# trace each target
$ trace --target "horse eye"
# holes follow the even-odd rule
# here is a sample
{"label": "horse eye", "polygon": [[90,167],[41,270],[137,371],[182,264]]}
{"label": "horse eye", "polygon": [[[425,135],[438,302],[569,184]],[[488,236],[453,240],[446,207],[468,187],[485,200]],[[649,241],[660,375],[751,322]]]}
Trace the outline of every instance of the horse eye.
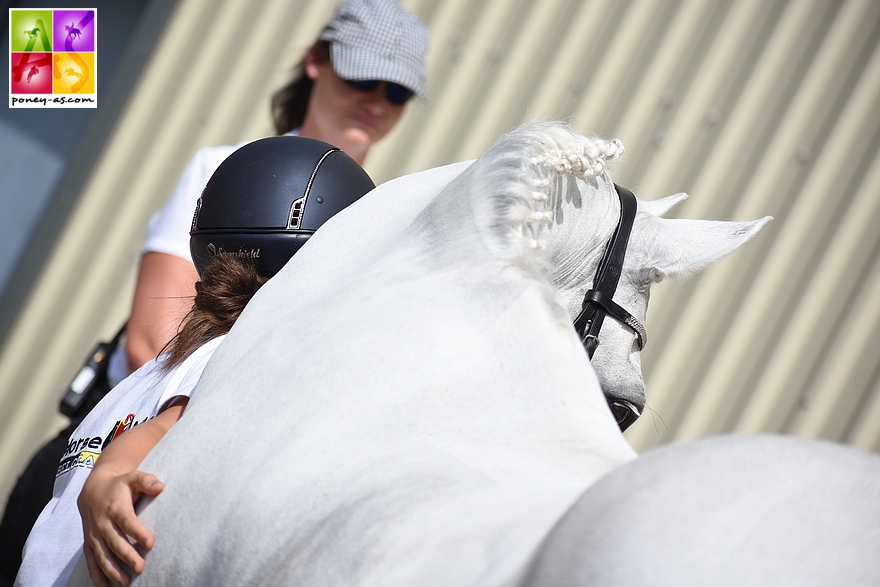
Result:
{"label": "horse eye", "polygon": [[640,414],[633,404],[624,400],[615,400],[607,402],[612,413],[622,432],[626,430],[630,426],[639,418]]}
{"label": "horse eye", "polygon": [[618,402],[611,402],[609,406],[614,417],[617,423],[620,424],[624,422],[629,416],[629,411],[627,407]]}

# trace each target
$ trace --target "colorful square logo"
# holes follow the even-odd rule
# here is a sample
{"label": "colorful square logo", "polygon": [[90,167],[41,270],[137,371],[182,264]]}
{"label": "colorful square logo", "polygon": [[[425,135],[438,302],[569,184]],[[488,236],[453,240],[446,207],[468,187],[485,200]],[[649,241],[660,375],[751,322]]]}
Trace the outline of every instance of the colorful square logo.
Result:
{"label": "colorful square logo", "polygon": [[9,8],[10,65],[9,108],[40,108],[97,107],[97,10],[93,8],[73,9],[19,9]]}

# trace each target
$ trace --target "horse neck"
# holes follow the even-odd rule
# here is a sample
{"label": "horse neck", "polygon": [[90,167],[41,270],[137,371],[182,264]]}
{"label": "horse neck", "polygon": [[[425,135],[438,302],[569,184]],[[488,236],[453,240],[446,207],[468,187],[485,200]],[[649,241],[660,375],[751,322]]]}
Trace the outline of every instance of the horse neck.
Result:
{"label": "horse neck", "polygon": [[[455,272],[459,281],[475,281],[474,287],[445,289],[441,299],[434,299],[433,308],[461,304],[480,309],[473,315],[486,317],[504,312],[519,330],[497,333],[496,340],[512,341],[510,350],[529,348],[522,361],[541,373],[566,374],[548,387],[546,380],[535,381],[533,386],[523,385],[523,404],[530,403],[537,389],[550,389],[567,409],[545,413],[549,428],[562,429],[572,406],[580,406],[578,425],[572,429],[572,446],[591,441],[595,435],[616,454],[630,452],[606,408],[605,401],[585,353],[570,327],[606,244],[616,226],[620,207],[610,178],[604,173],[585,180],[557,172],[519,142],[510,148],[488,153],[457,177],[424,210],[410,231],[423,259],[430,259],[422,267]],[[436,296],[441,289],[433,284],[426,296]],[[589,451],[593,456],[604,454],[603,450]],[[525,372],[517,381],[527,380]]]}

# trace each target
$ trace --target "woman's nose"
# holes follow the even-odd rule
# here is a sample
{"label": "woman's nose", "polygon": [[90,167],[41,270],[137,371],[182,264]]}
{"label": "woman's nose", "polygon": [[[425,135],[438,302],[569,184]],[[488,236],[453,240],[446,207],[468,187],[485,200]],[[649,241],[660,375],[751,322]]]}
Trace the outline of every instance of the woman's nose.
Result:
{"label": "woman's nose", "polygon": [[380,82],[376,87],[369,91],[364,93],[365,101],[371,108],[382,109],[387,105],[387,101],[385,97],[386,89],[386,82]]}

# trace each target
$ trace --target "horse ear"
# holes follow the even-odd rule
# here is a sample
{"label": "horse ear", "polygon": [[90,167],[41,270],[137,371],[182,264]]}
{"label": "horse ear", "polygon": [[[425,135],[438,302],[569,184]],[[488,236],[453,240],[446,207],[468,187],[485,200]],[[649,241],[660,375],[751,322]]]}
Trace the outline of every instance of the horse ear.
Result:
{"label": "horse ear", "polygon": [[652,281],[660,281],[665,278],[682,279],[694,274],[721,260],[744,244],[759,232],[772,218],[768,216],[758,220],[749,222],[739,222],[673,219],[656,219],[660,226],[660,233],[655,241],[652,254],[655,258],[648,264]]}
{"label": "horse ear", "polygon": [[667,197],[656,200],[648,201],[643,201],[639,200],[638,204],[640,210],[649,214],[660,217],[682,201],[688,198],[688,194],[684,193],[678,193]]}

